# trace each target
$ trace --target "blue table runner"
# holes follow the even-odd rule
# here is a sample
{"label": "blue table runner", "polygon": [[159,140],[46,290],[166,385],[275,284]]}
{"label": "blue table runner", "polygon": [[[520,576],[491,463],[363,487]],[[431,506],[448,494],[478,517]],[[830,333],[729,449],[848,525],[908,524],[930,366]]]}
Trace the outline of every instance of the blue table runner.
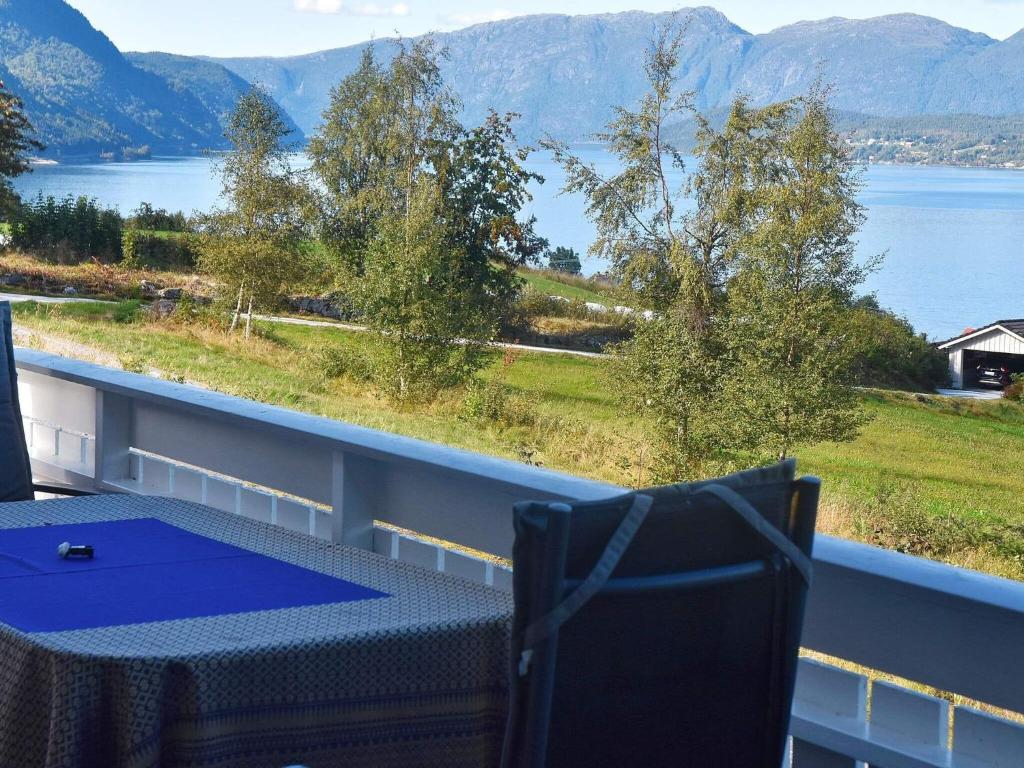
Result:
{"label": "blue table runner", "polygon": [[[155,519],[138,519],[0,530],[0,621],[26,632],[55,632],[382,598],[388,594],[183,530]],[[95,559],[60,559],[56,547],[66,541],[74,545],[93,545]]]}

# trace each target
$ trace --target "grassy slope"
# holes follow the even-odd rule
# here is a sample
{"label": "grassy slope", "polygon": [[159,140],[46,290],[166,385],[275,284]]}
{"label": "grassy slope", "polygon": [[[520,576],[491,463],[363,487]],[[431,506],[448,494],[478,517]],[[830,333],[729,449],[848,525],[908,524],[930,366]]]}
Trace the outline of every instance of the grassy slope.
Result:
{"label": "grassy slope", "polygon": [[972,401],[894,393],[874,393],[865,396],[865,405],[874,418],[854,443],[812,446],[799,452],[804,470],[821,475],[836,493],[863,500],[876,493],[880,481],[916,484],[919,497],[930,513],[1024,524],[1024,407],[1002,401]]}
{"label": "grassy slope", "polygon": [[[514,458],[523,456],[524,446],[533,448],[544,465],[628,485],[644,479],[635,460],[643,444],[644,426],[620,413],[601,361],[560,355],[522,354],[507,372],[507,383],[533,399],[542,420],[537,428],[527,432],[490,427],[452,417],[458,410],[458,394],[429,408],[394,409],[356,383],[323,380],[316,368],[317,351],[325,347],[359,343],[358,335],[339,330],[277,325],[265,328],[265,336],[248,344],[204,328],[150,323],[112,324],[110,307],[70,305],[57,310],[23,305],[15,308],[19,323],[115,353],[131,366],[144,364],[223,391],[375,427]],[[823,476],[827,493],[853,499],[870,499],[884,480],[913,482],[929,512],[1024,523],[1024,408],[999,401],[962,401],[888,393],[866,394],[864,404],[875,417],[855,442],[841,445],[824,444],[798,450],[803,470]],[[498,355],[484,376],[495,376],[502,367]]]}
{"label": "grassy slope", "polygon": [[534,290],[547,295],[556,296],[613,306],[617,303],[607,290],[598,284],[583,278],[563,278],[546,270],[522,269],[519,273]]}

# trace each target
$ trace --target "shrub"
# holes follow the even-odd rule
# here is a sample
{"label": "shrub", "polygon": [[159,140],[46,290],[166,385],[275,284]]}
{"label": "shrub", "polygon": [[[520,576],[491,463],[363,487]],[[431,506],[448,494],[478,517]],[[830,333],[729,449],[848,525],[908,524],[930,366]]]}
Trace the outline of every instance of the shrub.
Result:
{"label": "shrub", "polygon": [[122,264],[128,268],[179,271],[187,271],[194,268],[198,258],[198,250],[195,238],[187,234],[175,234],[164,236],[128,228],[122,235]]}
{"label": "shrub", "polygon": [[92,258],[108,262],[119,261],[122,255],[123,221],[116,209],[102,207],[92,198],[68,196],[60,200],[50,196],[45,198],[40,194],[36,199],[20,206],[14,214],[12,222],[12,244],[18,248],[37,252],[45,258],[62,263],[76,263]]}
{"label": "shrub", "polygon": [[944,559],[978,547],[984,542],[976,527],[957,517],[950,515],[934,515],[928,512],[917,485],[885,479],[880,481],[863,515],[858,522],[858,532],[873,544],[904,553],[936,559]]}
{"label": "shrub", "polygon": [[462,404],[462,415],[468,420],[493,423],[508,427],[526,427],[534,425],[538,419],[534,402],[529,398],[516,392],[503,381],[497,379],[486,381],[475,379],[467,386],[467,392]]}
{"label": "shrub", "polygon": [[326,379],[346,378],[353,381],[360,382],[372,381],[374,377],[374,366],[372,356],[364,351],[345,347],[323,347],[316,355],[313,362],[316,370]]}
{"label": "shrub", "polygon": [[617,321],[625,317],[617,313],[596,311],[588,307],[586,303],[580,299],[567,299],[550,296],[530,288],[526,288],[521,294],[514,307],[514,314],[523,319],[528,320],[535,317],[561,317],[585,320]]}
{"label": "shrub", "polygon": [[119,362],[123,370],[130,373],[149,374],[149,367],[148,362],[144,356],[131,352],[126,352],[118,356]]}
{"label": "shrub", "polygon": [[113,309],[112,319],[115,323],[126,324],[137,322],[141,316],[141,302],[137,300],[120,301]]}
{"label": "shrub", "polygon": [[182,211],[172,213],[162,208],[155,208],[147,202],[143,202],[131,213],[126,222],[133,229],[172,232],[186,232],[189,228],[189,220]]}
{"label": "shrub", "polygon": [[853,371],[855,385],[932,390],[948,383],[948,358],[931,345],[923,335],[916,334],[914,329],[906,319],[880,308],[873,298],[865,297],[854,307],[851,318],[851,330],[855,352]]}
{"label": "shrub", "polygon": [[1020,402],[1024,402],[1024,374],[1012,374],[1012,382],[1004,391],[1004,397],[1010,400]]}
{"label": "shrub", "polygon": [[493,423],[508,427],[529,427],[537,423],[538,416],[534,400],[524,395],[515,392],[507,383],[507,375],[518,359],[518,351],[507,347],[503,357],[501,369],[493,379],[486,381],[475,379],[470,382],[462,406],[462,416],[468,420]]}

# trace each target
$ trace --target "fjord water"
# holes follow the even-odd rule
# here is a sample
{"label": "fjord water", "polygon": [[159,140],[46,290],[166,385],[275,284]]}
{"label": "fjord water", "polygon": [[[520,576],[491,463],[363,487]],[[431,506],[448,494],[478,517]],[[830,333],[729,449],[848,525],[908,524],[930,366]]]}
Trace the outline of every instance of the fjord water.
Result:
{"label": "fjord water", "polygon": [[[867,219],[859,237],[858,255],[863,259],[886,253],[882,268],[870,277],[865,290],[876,292],[882,305],[906,316],[916,328],[934,338],[952,337],[968,326],[979,326],[998,319],[1024,317],[1024,171],[923,166],[871,166],[866,170],[861,200],[867,209]],[[164,158],[144,162],[85,165],[38,166],[33,174],[19,179],[16,185],[23,196],[83,194],[127,213],[142,201],[172,210],[205,210],[217,202],[221,185],[211,174],[211,161],[205,158]],[[571,246],[584,254],[593,237],[593,228],[584,215],[584,202],[577,196],[559,195],[564,176],[546,155],[534,154],[530,166],[547,179],[544,185],[535,185],[530,211],[538,219],[538,231],[555,245]],[[615,173],[615,161],[597,146],[578,147],[580,153],[603,174]],[[588,273],[605,267],[599,260],[587,258],[584,267]]]}

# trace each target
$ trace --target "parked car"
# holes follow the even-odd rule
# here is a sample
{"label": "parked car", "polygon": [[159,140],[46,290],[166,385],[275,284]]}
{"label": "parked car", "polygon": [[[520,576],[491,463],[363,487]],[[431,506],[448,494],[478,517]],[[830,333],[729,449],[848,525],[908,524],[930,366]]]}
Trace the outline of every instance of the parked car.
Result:
{"label": "parked car", "polygon": [[987,364],[983,363],[977,367],[978,376],[977,381],[978,385],[1005,388],[1011,384],[1011,378],[1009,370],[1006,366],[995,364]]}

